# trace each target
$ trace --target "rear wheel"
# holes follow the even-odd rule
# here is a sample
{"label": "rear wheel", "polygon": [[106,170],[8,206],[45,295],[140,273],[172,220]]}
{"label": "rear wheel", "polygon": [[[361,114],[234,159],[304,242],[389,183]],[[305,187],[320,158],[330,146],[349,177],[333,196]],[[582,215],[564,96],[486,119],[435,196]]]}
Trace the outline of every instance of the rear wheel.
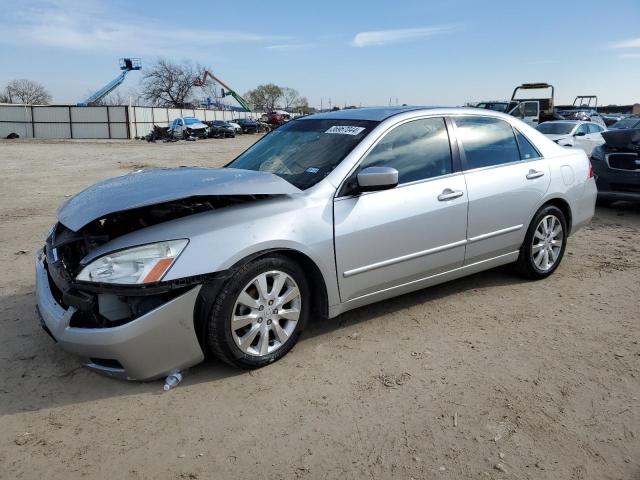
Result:
{"label": "rear wheel", "polygon": [[517,263],[518,270],[527,277],[534,279],[542,279],[552,274],[558,267],[563,257],[565,251],[567,238],[567,228],[565,216],[559,208],[551,205],[547,205],[540,209],[534,217],[530,225],[524,240]]}
{"label": "rear wheel", "polygon": [[236,271],[231,279],[222,289],[215,300],[208,320],[207,343],[210,351],[219,359],[229,364],[244,368],[254,368],[264,366],[284,356],[296,343],[308,318],[310,298],[308,283],[301,268],[288,258],[280,255],[272,255],[247,263]]}

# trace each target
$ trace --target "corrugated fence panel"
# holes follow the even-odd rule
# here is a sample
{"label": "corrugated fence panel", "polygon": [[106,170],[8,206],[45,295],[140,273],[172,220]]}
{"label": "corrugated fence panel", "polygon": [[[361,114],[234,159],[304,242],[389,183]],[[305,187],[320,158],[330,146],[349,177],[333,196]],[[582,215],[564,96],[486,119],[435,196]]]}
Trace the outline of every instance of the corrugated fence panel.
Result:
{"label": "corrugated fence panel", "polygon": [[73,138],[88,139],[109,139],[109,125],[105,122],[103,123],[73,123]]}
{"label": "corrugated fence panel", "polygon": [[18,134],[22,138],[32,138],[32,126],[30,122],[16,122],[0,121],[0,138],[6,138],[9,134],[13,133]]}
{"label": "corrugated fence panel", "polygon": [[15,105],[0,105],[0,122],[31,122],[31,106]]}
{"label": "corrugated fence panel", "polygon": [[107,107],[71,107],[71,116],[72,122],[85,123],[91,123],[102,122],[106,124],[108,120],[107,113]]}
{"label": "corrugated fence panel", "polygon": [[34,114],[34,121],[47,123],[50,122],[63,122],[70,123],[70,107],[66,106],[38,106],[33,108]]}
{"label": "corrugated fence panel", "polygon": [[35,128],[35,138],[71,138],[71,125],[68,123],[57,123],[35,123],[34,130]]}

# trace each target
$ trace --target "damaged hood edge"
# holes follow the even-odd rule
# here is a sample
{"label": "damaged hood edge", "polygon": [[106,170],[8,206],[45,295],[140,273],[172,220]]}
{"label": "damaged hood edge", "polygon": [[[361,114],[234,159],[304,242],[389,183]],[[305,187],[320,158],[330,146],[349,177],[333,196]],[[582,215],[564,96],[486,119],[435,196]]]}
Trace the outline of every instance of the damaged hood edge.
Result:
{"label": "damaged hood edge", "polygon": [[252,195],[291,195],[301,193],[298,188],[276,175],[266,172],[228,168],[215,168],[182,167],[170,169],[149,169],[101,181],[82,191],[68,200],[58,211],[58,221],[73,231],[78,231],[92,221],[114,213],[197,196]]}

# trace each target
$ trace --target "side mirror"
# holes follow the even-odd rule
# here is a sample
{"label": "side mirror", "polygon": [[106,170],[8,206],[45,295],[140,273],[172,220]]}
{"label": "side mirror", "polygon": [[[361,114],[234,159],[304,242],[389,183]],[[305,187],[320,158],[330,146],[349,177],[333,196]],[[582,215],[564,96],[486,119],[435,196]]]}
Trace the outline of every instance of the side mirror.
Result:
{"label": "side mirror", "polygon": [[586,134],[586,133],[582,131],[581,132],[577,132],[573,135],[577,137],[585,136]]}
{"label": "side mirror", "polygon": [[369,167],[364,169],[357,174],[357,178],[358,190],[361,192],[367,192],[383,190],[394,188],[398,185],[398,172],[396,169],[389,167]]}

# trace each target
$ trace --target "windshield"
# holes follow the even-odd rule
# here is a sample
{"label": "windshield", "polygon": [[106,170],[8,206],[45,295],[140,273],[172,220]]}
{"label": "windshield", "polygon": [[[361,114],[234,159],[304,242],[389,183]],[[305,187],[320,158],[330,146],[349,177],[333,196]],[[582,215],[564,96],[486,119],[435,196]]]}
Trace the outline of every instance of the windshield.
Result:
{"label": "windshield", "polygon": [[565,134],[570,134],[573,129],[574,129],[575,125],[574,123],[567,123],[561,122],[557,123],[551,122],[544,122],[536,127],[538,131],[544,134],[560,135]]}
{"label": "windshield", "polygon": [[640,117],[631,117],[620,120],[609,127],[611,129],[625,129],[636,128],[640,127]]}
{"label": "windshield", "polygon": [[191,125],[199,123],[201,123],[202,122],[198,119],[194,118],[187,118],[189,117],[183,119],[186,125]]}
{"label": "windshield", "polygon": [[291,121],[268,134],[233,161],[226,167],[268,172],[279,176],[300,189],[306,189],[314,185],[328,175],[379,122],[359,120],[320,120],[304,119],[306,120]]}
{"label": "windshield", "polygon": [[505,102],[506,103],[498,102],[484,102],[486,103],[481,103],[477,105],[477,108],[481,108],[500,112],[505,112],[506,109],[508,104]]}

